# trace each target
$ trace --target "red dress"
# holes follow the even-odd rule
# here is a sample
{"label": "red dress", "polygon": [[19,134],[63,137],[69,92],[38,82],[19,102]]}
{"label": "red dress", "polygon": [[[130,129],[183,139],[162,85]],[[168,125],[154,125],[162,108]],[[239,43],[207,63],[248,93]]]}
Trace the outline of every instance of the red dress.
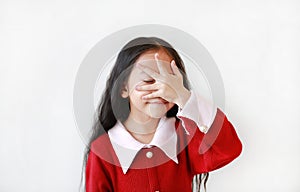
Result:
{"label": "red dress", "polygon": [[[138,152],[131,166],[126,174],[123,173],[118,159],[107,134],[104,134],[97,138],[92,144],[86,167],[86,192],[157,192],[172,192],[176,191],[185,192],[192,192],[192,180],[194,175],[202,173],[209,172],[224,166],[232,161],[239,156],[242,150],[242,145],[233,126],[228,120],[222,111],[218,109],[214,120],[208,132],[205,134],[200,131],[195,122],[187,118],[183,118],[186,130],[191,134],[187,134],[180,121],[176,121],[176,132],[178,137],[177,148],[179,152],[177,156],[179,164],[177,164],[166,156],[164,152],[159,147],[144,148]],[[153,156],[149,158],[149,150]],[[156,162],[163,162],[165,163],[159,164]],[[138,167],[146,167],[141,169]]]}

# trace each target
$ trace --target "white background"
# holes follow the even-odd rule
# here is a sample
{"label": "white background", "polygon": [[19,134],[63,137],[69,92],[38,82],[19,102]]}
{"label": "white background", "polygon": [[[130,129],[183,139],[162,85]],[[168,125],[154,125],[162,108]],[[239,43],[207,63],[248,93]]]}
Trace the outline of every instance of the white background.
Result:
{"label": "white background", "polygon": [[130,26],[150,23],[168,25],[181,29],[197,38],[209,51],[218,65],[225,83],[226,97],[226,112],[228,117],[235,126],[244,146],[242,155],[231,164],[211,174],[208,184],[209,192],[227,192],[280,191],[295,192],[300,191],[300,165],[300,124],[299,120],[300,108],[300,75],[300,3],[296,1],[268,1],[264,0],[256,1],[196,1],[186,0],[181,4],[174,1],[84,1],[32,1],[0,0],[0,7],[0,156],[0,192],[7,192],[73,192],[78,191],[84,147],[73,118],[72,96],[75,77],[78,67],[89,50],[100,40],[113,32]]}

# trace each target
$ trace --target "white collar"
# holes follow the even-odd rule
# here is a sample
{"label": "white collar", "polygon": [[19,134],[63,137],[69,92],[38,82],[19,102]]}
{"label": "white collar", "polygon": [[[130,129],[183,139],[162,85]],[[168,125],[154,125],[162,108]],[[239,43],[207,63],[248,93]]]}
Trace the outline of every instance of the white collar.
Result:
{"label": "white collar", "polygon": [[143,148],[148,148],[152,146],[158,147],[171,159],[178,164],[177,153],[177,136],[175,128],[175,121],[176,121],[175,117],[168,118],[164,116],[160,120],[152,141],[148,144],[141,143],[132,137],[121,122],[118,120],[114,127],[111,128],[108,132],[108,134],[115,152],[118,158],[122,168],[124,175],[127,172],[133,160],[138,152]]}

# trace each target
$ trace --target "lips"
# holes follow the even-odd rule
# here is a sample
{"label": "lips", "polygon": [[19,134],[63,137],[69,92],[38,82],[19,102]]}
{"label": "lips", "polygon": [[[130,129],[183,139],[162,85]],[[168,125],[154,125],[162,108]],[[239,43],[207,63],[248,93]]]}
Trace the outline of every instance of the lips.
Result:
{"label": "lips", "polygon": [[155,104],[165,104],[169,102],[163,99],[154,99],[156,100],[152,100],[146,103]]}

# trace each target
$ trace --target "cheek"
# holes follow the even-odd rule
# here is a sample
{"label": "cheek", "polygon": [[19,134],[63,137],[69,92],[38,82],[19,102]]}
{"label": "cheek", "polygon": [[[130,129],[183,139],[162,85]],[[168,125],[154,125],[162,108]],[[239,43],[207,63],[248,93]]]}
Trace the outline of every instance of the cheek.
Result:
{"label": "cheek", "polygon": [[130,93],[129,97],[132,99],[130,100],[136,103],[142,103],[140,104],[145,103],[146,103],[146,100],[143,100],[142,97],[152,92],[148,91],[140,91],[134,90]]}

